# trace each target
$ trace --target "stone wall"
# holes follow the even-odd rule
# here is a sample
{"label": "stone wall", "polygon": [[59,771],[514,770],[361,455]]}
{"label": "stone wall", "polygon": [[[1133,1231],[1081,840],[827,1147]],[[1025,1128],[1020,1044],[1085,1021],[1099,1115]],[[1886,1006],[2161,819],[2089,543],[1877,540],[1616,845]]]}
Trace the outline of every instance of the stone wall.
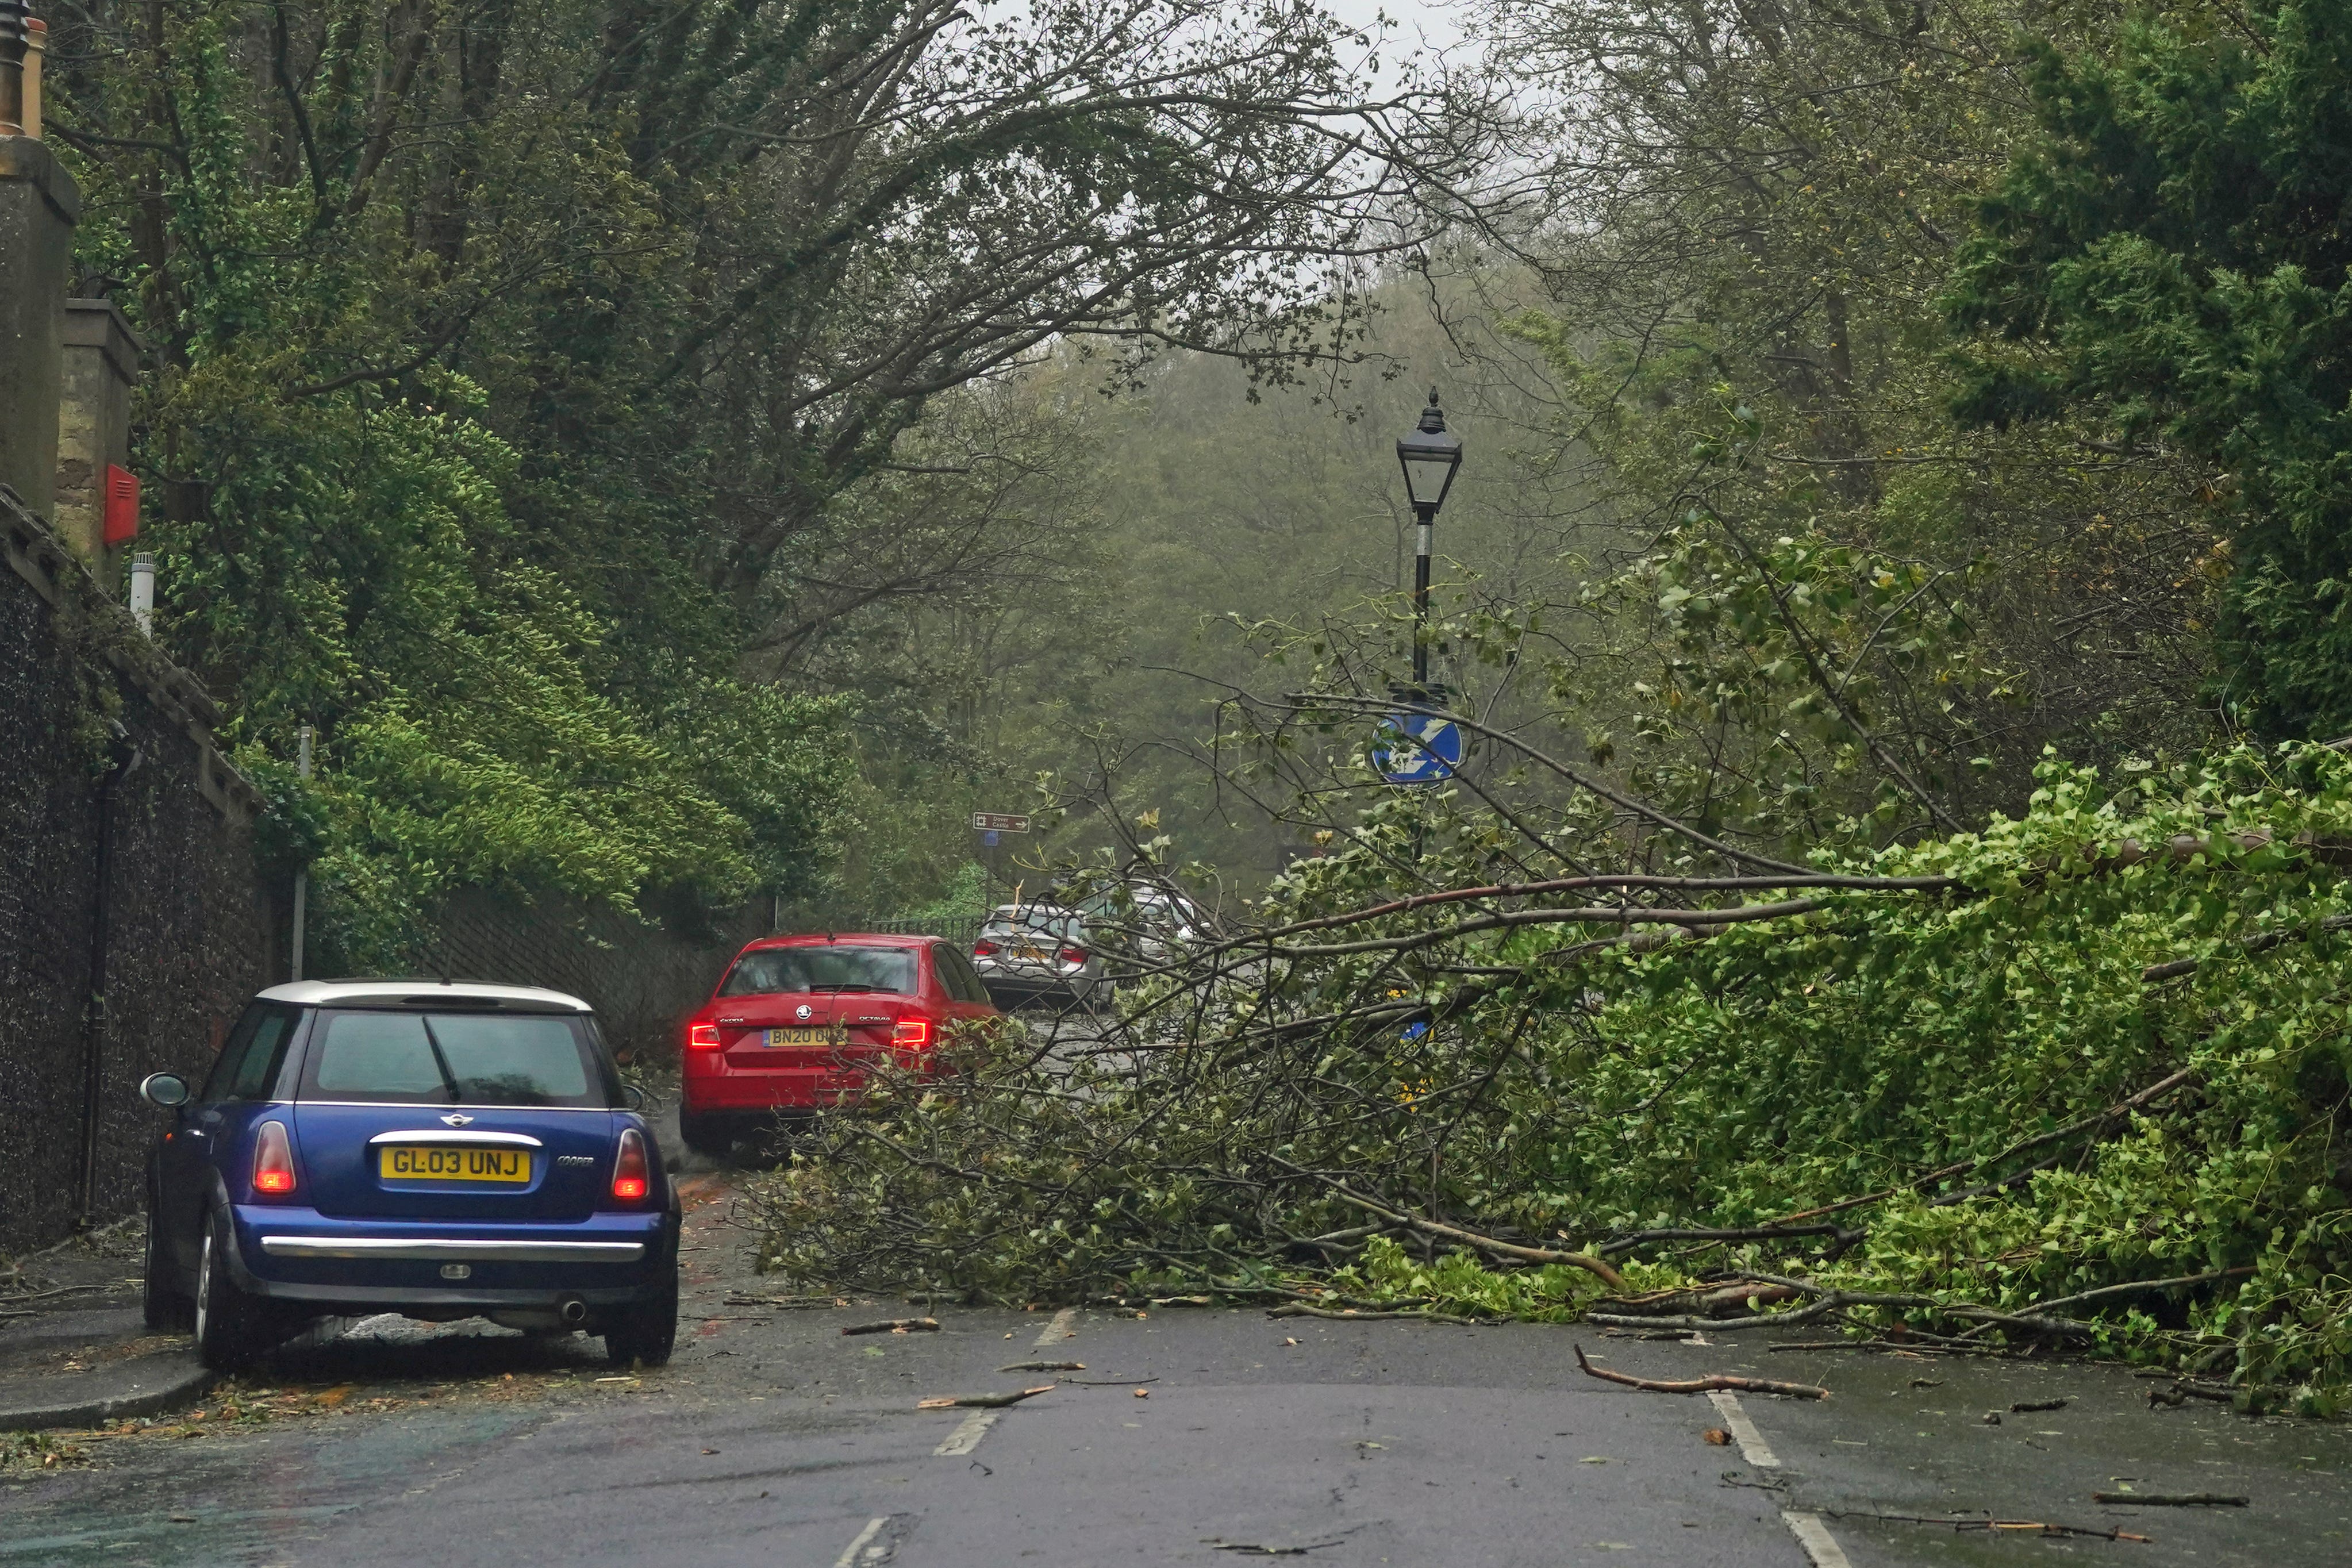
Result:
{"label": "stone wall", "polygon": [[[260,799],[219,757],[210,740],[211,703],[192,678],[163,659],[46,524],[0,495],[0,1254],[42,1246],[69,1233],[84,1208],[82,1144],[86,1087],[96,1044],[99,1152],[87,1212],[100,1222],[140,1207],[144,1156],[155,1116],[134,1094],[140,1078],[158,1069],[199,1076],[246,1000],[277,973],[272,940],[283,922],[255,879],[251,823]],[[100,802],[108,772],[135,753],[139,763],[112,788],[102,1026],[91,1030]]]}

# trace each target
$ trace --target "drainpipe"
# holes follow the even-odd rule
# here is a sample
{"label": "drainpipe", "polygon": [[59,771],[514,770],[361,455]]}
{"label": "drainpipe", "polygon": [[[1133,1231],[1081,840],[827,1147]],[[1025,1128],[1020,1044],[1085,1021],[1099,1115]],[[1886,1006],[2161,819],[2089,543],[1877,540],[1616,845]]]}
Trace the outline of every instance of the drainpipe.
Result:
{"label": "drainpipe", "polygon": [[[78,1227],[87,1229],[92,1225],[100,1139],[100,1116],[103,1089],[103,1048],[109,1020],[107,966],[110,942],[113,808],[120,787],[144,762],[143,749],[134,744],[102,780],[98,797],[95,895],[91,939],[89,991],[85,1016],[80,1175],[78,1196]],[[118,748],[128,737],[118,723],[115,729]]]}
{"label": "drainpipe", "polygon": [[[299,982],[304,978],[308,879],[307,866],[297,872],[293,890],[292,924],[290,942],[290,981]],[[313,727],[305,723],[298,730],[298,777],[307,780],[312,776]]]}

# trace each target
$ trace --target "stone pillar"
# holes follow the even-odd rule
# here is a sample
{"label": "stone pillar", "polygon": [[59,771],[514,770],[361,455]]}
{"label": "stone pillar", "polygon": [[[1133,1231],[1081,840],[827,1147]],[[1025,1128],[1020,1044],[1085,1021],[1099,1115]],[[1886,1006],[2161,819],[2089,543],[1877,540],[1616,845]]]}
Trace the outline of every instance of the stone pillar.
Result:
{"label": "stone pillar", "polygon": [[65,300],[54,519],[58,531],[110,587],[121,574],[114,568],[121,549],[107,550],[104,533],[109,466],[128,466],[131,420],[130,395],[137,377],[142,345],[119,309],[110,300],[89,299]]}
{"label": "stone pillar", "polygon": [[64,306],[69,274],[73,227],[79,219],[79,199],[76,184],[43,143],[28,136],[0,136],[0,482],[8,485],[29,510],[46,518],[51,511],[57,468]]}

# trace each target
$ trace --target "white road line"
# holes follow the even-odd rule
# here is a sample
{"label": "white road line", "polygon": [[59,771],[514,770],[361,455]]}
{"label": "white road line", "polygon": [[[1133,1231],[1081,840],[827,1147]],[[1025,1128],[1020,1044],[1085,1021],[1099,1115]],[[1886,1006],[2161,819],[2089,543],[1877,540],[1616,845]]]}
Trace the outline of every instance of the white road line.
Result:
{"label": "white road line", "polygon": [[1065,1308],[1056,1312],[1046,1328],[1034,1342],[1035,1348],[1045,1348],[1059,1344],[1072,1336],[1077,1313],[1076,1308]]}
{"label": "white road line", "polygon": [[1853,1568],[1850,1560],[1818,1515],[1790,1510],[1782,1510],[1782,1518],[1798,1540],[1815,1568]]}
{"label": "white road line", "polygon": [[1736,1394],[1723,1389],[1709,1392],[1708,1397],[1721,1415],[1747,1462],[1759,1468],[1779,1468],[1779,1459],[1739,1403]]}
{"label": "white road line", "polygon": [[861,1553],[888,1524],[888,1515],[872,1519],[837,1558],[833,1568],[856,1568]]}
{"label": "white road line", "polygon": [[990,1428],[999,1418],[998,1413],[991,1411],[976,1411],[965,1418],[934,1451],[936,1457],[959,1457],[971,1453]]}

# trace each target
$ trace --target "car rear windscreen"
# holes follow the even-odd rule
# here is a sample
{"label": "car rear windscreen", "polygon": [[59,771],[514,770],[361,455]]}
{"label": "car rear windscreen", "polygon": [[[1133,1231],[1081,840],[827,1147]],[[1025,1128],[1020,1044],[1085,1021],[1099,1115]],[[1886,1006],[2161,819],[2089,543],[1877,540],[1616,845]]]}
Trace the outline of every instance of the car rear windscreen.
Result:
{"label": "car rear windscreen", "polygon": [[915,952],[909,949],[814,944],[758,951],[742,955],[719,988],[721,996],[824,992],[854,992],[913,994],[918,991]]}
{"label": "car rear windscreen", "polygon": [[354,1010],[324,1012],[304,1073],[303,1096],[313,1100],[508,1106],[604,1107],[612,1102],[584,1027],[572,1016],[459,1013],[402,1013]]}

